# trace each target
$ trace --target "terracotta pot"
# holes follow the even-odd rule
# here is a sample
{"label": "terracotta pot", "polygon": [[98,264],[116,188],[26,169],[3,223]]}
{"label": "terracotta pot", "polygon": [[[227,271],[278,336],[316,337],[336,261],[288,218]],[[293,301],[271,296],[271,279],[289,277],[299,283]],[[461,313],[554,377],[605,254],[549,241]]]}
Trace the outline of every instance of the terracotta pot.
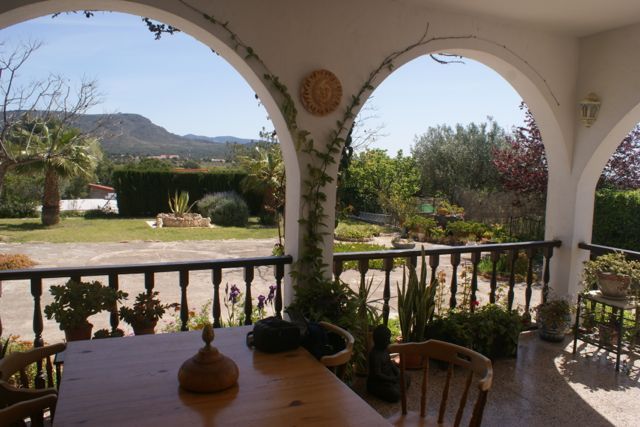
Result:
{"label": "terracotta pot", "polygon": [[92,329],[93,325],[87,322],[86,324],[70,329],[64,329],[66,342],[85,340],[91,339]]}
{"label": "terracotta pot", "polygon": [[598,272],[598,287],[605,298],[618,299],[626,299],[631,282],[631,277],[624,275],[620,275],[615,273],[605,272]]}
{"label": "terracotta pot", "polygon": [[138,324],[132,324],[133,329],[135,335],[140,335],[155,334],[155,328],[157,324],[157,319],[156,321]]}
{"label": "terracotta pot", "polygon": [[539,327],[538,332],[540,338],[546,341],[555,342],[561,342],[563,341],[572,321],[569,315],[566,320],[561,322],[550,322],[548,323],[538,318]]}

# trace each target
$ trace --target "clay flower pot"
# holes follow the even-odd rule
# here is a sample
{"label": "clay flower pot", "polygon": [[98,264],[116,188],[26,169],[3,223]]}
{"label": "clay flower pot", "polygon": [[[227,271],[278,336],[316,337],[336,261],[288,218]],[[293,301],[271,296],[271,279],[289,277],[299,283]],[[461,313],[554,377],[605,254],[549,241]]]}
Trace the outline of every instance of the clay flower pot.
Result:
{"label": "clay flower pot", "polygon": [[155,328],[157,324],[157,320],[152,322],[138,323],[132,324],[132,327],[135,335],[140,335],[155,334]]}
{"label": "clay flower pot", "polygon": [[74,341],[87,340],[91,339],[91,335],[93,326],[92,324],[87,322],[86,324],[73,328],[64,330],[65,334],[66,341],[69,342]]}
{"label": "clay flower pot", "polygon": [[598,287],[605,298],[616,299],[626,299],[631,282],[631,278],[629,276],[608,272],[598,272]]}

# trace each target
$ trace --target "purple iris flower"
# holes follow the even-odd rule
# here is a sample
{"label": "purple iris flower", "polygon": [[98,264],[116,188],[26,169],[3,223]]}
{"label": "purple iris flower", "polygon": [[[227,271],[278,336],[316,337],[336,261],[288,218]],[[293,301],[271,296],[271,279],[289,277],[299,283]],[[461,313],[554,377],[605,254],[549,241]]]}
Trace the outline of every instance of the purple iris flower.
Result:
{"label": "purple iris flower", "polygon": [[259,310],[263,310],[264,309],[266,297],[264,295],[260,295],[257,297],[258,301],[257,307]]}
{"label": "purple iris flower", "polygon": [[230,301],[234,304],[238,302],[238,299],[240,295],[240,291],[238,287],[235,284],[231,286],[231,290],[229,296]]}
{"label": "purple iris flower", "polygon": [[271,285],[270,287],[269,285],[269,292],[267,298],[267,303],[272,304],[275,297],[276,287],[275,285]]}

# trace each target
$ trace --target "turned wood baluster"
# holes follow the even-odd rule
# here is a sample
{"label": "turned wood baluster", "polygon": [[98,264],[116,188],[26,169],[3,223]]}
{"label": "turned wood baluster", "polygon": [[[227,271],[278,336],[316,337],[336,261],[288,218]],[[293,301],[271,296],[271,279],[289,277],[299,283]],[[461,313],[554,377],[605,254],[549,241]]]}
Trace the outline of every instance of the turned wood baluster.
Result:
{"label": "turned wood baluster", "polygon": [[81,282],[82,278],[82,277],[78,275],[74,275],[69,278],[75,282],[79,282],[77,283]]}
{"label": "turned wood baluster", "polygon": [[452,267],[452,275],[450,289],[451,289],[450,304],[450,308],[454,309],[457,305],[457,300],[456,298],[458,285],[457,278],[457,270],[460,263],[460,258],[461,258],[459,253],[452,253],[450,259]]}
{"label": "turned wood baluster", "polygon": [[518,251],[516,250],[509,251],[510,271],[509,281],[508,300],[508,310],[512,310],[513,306],[514,298],[515,276],[515,268],[516,262],[518,258]]}
{"label": "turned wood baluster", "polygon": [[535,253],[535,249],[529,248],[526,252],[528,260],[527,273],[526,281],[525,302],[525,315],[530,322],[530,305],[532,293],[533,273],[533,264]]}
{"label": "turned wood baluster", "polygon": [[545,261],[544,264],[543,282],[542,299],[542,303],[547,302],[549,291],[550,269],[550,260],[553,255],[553,247],[546,247],[543,253]]}
{"label": "turned wood baluster", "polygon": [[[112,332],[114,332],[118,329],[119,323],[118,309],[117,302],[114,303],[110,310],[110,323]],[[110,274],[108,278],[108,282],[109,288],[113,289],[116,293],[119,289],[119,276],[116,274]]]}
{"label": "turned wood baluster", "polygon": [[222,278],[222,268],[215,267],[212,271],[212,282],[214,286],[213,305],[212,309],[213,313],[213,324],[214,328],[218,328],[222,326],[221,321],[220,289]]}
{"label": "turned wood baluster", "polygon": [[245,318],[244,325],[252,325],[252,305],[251,286],[254,276],[254,266],[246,266],[244,269],[245,291],[245,305],[244,309],[245,313]]}
{"label": "turned wood baluster", "polygon": [[383,323],[386,327],[388,325],[388,321],[390,310],[390,306],[389,304],[391,292],[390,290],[391,286],[390,274],[394,266],[394,258],[385,258],[383,262],[383,266],[385,274],[385,281],[383,293]]}
{"label": "turned wood baluster", "polygon": [[187,296],[187,288],[189,284],[189,270],[179,270],[179,285],[181,289],[180,315],[181,323],[181,331],[188,331],[189,311]]}
{"label": "turned wood baluster", "polygon": [[144,275],[145,288],[148,295],[151,295],[155,286],[155,277],[154,272],[145,272]]}
{"label": "turned wood baluster", "polygon": [[358,268],[360,275],[360,281],[361,285],[365,285],[366,283],[366,273],[368,272],[369,268],[369,260],[367,259],[360,259],[362,260],[358,260]]}
{"label": "turned wood baluster", "polygon": [[282,281],[285,272],[285,268],[284,264],[277,264],[275,267],[276,291],[275,298],[275,314],[277,318],[282,318],[283,301],[282,294]]}
{"label": "turned wood baluster", "polygon": [[[33,329],[35,336],[34,343],[34,347],[41,347],[45,344],[42,337],[43,327],[43,321],[41,305],[42,287],[42,279],[38,278],[33,278],[31,281],[31,292],[34,301],[33,324]],[[35,387],[39,389],[45,388],[46,384],[42,368],[42,360],[37,360],[36,367]]]}
{"label": "turned wood baluster", "polygon": [[481,257],[481,252],[471,252],[472,273],[471,284],[470,309],[472,313],[475,309],[476,304],[477,300],[478,278],[477,280],[478,272],[478,265],[480,261]]}
{"label": "turned wood baluster", "polygon": [[497,262],[499,261],[501,253],[500,251],[491,252],[491,256],[490,256],[492,264],[492,273],[490,281],[490,303],[493,304],[496,302],[497,277]]}
{"label": "turned wood baluster", "polygon": [[341,275],[343,271],[343,262],[340,260],[334,260],[333,263],[333,270],[334,278],[337,282],[339,280]]}
{"label": "turned wood baluster", "polygon": [[439,254],[429,255],[429,265],[431,269],[431,279],[430,283],[434,283],[438,281],[437,274],[437,269],[439,265]]}

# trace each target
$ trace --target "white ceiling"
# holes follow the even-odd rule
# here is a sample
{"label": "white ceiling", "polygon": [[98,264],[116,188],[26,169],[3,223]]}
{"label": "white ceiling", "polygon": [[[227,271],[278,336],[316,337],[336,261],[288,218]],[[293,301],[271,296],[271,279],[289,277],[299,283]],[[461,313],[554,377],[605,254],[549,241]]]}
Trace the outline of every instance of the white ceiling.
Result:
{"label": "white ceiling", "polygon": [[640,22],[640,0],[400,0],[425,5],[439,9],[457,12],[497,17],[548,29],[557,32],[581,37]]}

